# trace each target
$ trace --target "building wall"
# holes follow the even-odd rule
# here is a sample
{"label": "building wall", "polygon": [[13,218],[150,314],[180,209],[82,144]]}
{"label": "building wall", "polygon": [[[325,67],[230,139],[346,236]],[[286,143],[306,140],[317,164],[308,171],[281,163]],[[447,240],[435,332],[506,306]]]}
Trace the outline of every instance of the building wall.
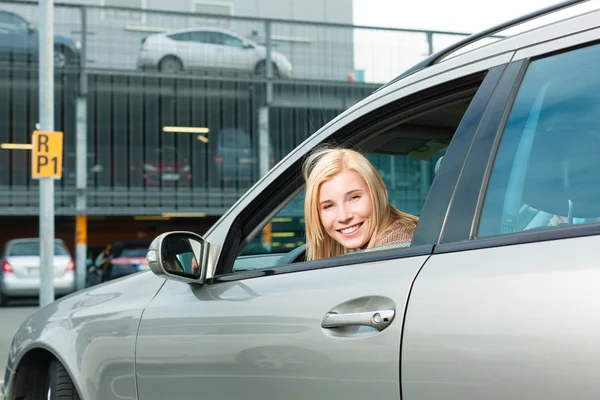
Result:
{"label": "building wall", "polygon": [[[163,0],[66,0],[65,3],[97,5],[105,5],[107,9],[88,9],[87,16],[88,31],[87,65],[92,68],[135,70],[142,39],[152,33],[199,26],[204,27],[216,27],[229,30],[261,44],[265,44],[265,23],[261,21],[203,18],[191,15],[192,11],[208,13],[221,13],[241,17],[270,18],[352,24],[352,0],[231,0],[171,0],[167,2]],[[346,80],[354,70],[354,31],[350,28],[324,27],[297,23],[277,22],[272,25],[272,41],[273,49],[282,53],[291,61],[294,71],[294,78],[326,80]],[[55,5],[55,33],[76,39],[81,39],[81,13],[79,9],[62,7]],[[0,8],[16,12],[35,24],[39,21],[38,6],[4,3],[0,2]],[[113,10],[111,6],[141,7],[147,10],[164,10],[190,13],[190,15],[172,15],[161,13],[136,12]]]}

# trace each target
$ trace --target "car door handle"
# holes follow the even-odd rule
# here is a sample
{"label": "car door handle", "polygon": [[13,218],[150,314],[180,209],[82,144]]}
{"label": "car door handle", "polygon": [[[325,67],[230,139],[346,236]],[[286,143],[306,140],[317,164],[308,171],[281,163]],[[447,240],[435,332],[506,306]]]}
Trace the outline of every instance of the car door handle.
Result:
{"label": "car door handle", "polygon": [[330,312],[326,314],[321,323],[322,328],[336,328],[354,326],[369,326],[375,328],[380,331],[386,328],[392,321],[395,315],[395,310],[378,310],[378,311],[354,313],[340,313]]}

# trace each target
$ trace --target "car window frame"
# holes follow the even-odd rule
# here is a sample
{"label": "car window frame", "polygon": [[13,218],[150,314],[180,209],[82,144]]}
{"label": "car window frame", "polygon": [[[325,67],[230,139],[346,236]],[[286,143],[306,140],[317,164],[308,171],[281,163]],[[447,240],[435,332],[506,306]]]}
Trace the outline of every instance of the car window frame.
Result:
{"label": "car window frame", "polygon": [[[600,44],[600,27],[590,32],[580,32],[548,42],[544,42],[517,52],[518,57],[509,64],[509,68],[516,68],[520,70],[511,83],[507,81],[502,85],[505,91],[510,83],[512,86],[509,100],[503,109],[501,121],[492,137],[491,130],[484,135],[479,135],[479,144],[477,138],[473,145],[476,149],[465,163],[464,169],[476,170],[474,166],[478,166],[480,173],[475,176],[462,176],[457,186],[457,192],[450,208],[448,223],[441,234],[444,239],[434,248],[434,254],[473,250],[579,237],[600,235],[600,223],[568,226],[557,229],[523,231],[494,236],[477,237],[476,235],[493,167],[507,121],[526,72],[531,62],[586,47]],[[481,160],[486,157],[485,168],[481,168]]]}
{"label": "car window frame", "polygon": [[[433,247],[437,242],[440,232],[420,235],[411,247],[353,254],[321,260],[304,262],[251,271],[232,272],[231,269],[238,254],[251,231],[250,227],[255,230],[265,221],[267,215],[274,215],[290,201],[304,186],[301,174],[301,159],[289,167],[274,181],[261,192],[234,220],[224,242],[228,248],[237,250],[223,252],[217,262],[214,277],[206,282],[217,282],[246,279],[260,276],[303,271],[331,267],[351,265],[351,264],[432,254]],[[348,117],[350,122],[327,138],[323,143],[331,143],[350,148],[354,148],[377,132],[410,117],[467,96],[467,91],[475,99],[488,78],[493,81],[498,79],[489,73],[498,66],[485,69],[432,86],[386,104],[356,120]],[[455,182],[441,182],[434,179],[428,194],[428,199],[432,192],[439,194],[445,191],[453,192]],[[424,206],[419,222],[427,225],[427,219],[435,216],[431,213],[425,214]],[[463,120],[473,108],[474,100],[464,114]],[[486,98],[479,97],[477,101],[487,102],[491,93]],[[453,150],[458,156],[460,150],[456,144]],[[445,216],[449,202],[442,209]],[[467,139],[465,145],[470,146],[471,142]],[[437,183],[440,189],[433,190]],[[436,220],[440,219],[440,215],[435,215]],[[499,68],[504,68],[506,64],[502,64]],[[446,194],[445,199],[451,198]]]}

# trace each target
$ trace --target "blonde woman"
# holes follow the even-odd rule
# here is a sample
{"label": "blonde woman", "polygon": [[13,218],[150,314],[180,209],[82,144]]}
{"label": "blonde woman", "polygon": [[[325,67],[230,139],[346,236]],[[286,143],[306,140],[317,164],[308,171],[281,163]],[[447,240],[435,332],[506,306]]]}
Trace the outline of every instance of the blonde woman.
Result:
{"label": "blonde woman", "polygon": [[336,256],[357,250],[402,243],[411,241],[417,224],[417,217],[405,213],[395,208],[389,203],[387,190],[381,176],[369,161],[361,154],[350,149],[326,148],[317,151],[310,155],[304,165],[304,178],[306,182],[305,217],[307,242],[306,257],[308,261]]}

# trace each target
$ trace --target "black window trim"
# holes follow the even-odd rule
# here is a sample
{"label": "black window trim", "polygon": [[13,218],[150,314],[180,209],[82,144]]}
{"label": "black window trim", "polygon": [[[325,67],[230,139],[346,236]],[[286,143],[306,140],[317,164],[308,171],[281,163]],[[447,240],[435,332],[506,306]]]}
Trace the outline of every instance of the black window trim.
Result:
{"label": "black window trim", "polygon": [[[454,243],[469,240],[477,207],[479,206],[479,199],[486,172],[494,155],[492,149],[501,132],[519,87],[519,84],[526,69],[526,60],[520,60],[508,64],[499,83],[494,92],[475,135],[472,146],[463,166],[442,232],[434,253],[439,247],[449,243]],[[487,165],[482,169],[480,165]]]}
{"label": "black window trim", "polygon": [[435,246],[434,254],[441,254],[484,249],[533,243],[575,238],[600,235],[600,223],[591,223],[589,224],[575,225],[562,227],[558,228],[552,227],[536,230],[531,230],[515,233],[491,236],[451,243],[444,244]]}
{"label": "black window trim", "polygon": [[436,245],[439,242],[450,205],[454,196],[455,189],[465,161],[471,148],[475,134],[488,106],[490,100],[502,76],[507,64],[504,64],[491,68],[482,82],[457,128],[452,141],[444,157],[443,163],[444,167],[439,170],[435,177],[422,209],[422,214],[431,216],[423,221],[419,221],[413,240],[419,241],[437,235]]}
{"label": "black window trim", "polygon": [[[224,242],[228,244],[227,249],[223,249],[218,260],[214,278],[207,281],[209,284],[218,282],[247,279],[264,275],[297,272],[321,268],[350,265],[357,263],[396,259],[419,255],[431,254],[439,238],[439,231],[429,237],[420,237],[418,242],[413,247],[354,254],[329,259],[278,266],[274,268],[249,271],[231,272],[234,262],[243,248],[240,248],[251,231],[255,229],[272,210],[276,208],[297,189],[303,185],[301,173],[303,157],[263,190],[264,194],[256,197],[234,220]],[[332,134],[325,142],[351,148],[360,147],[360,143],[373,134],[394,124],[398,124],[415,115],[447,103],[450,100],[459,100],[480,89],[489,73],[490,68],[434,86],[387,104],[353,121]],[[422,214],[420,221],[426,222],[432,215]],[[453,191],[455,182],[448,188]],[[449,203],[444,208],[444,216],[447,210]],[[436,183],[434,180],[430,193]],[[269,210],[261,213],[257,210]]]}
{"label": "black window trim", "polygon": [[471,220],[471,226],[468,232],[468,236],[463,239],[447,243],[441,243],[435,246],[433,254],[439,254],[498,247],[574,238],[600,235],[600,223],[595,223],[531,230],[506,234],[482,237],[476,237],[484,201],[492,171],[493,166],[506,124],[519,89],[530,64],[534,61],[586,47],[600,44],[599,40],[595,40],[566,47],[528,58],[516,61],[510,64],[522,63],[521,69],[513,87],[513,91],[504,113],[502,121],[498,128],[484,174],[483,179],[480,183],[480,188],[477,198],[477,206]]}

